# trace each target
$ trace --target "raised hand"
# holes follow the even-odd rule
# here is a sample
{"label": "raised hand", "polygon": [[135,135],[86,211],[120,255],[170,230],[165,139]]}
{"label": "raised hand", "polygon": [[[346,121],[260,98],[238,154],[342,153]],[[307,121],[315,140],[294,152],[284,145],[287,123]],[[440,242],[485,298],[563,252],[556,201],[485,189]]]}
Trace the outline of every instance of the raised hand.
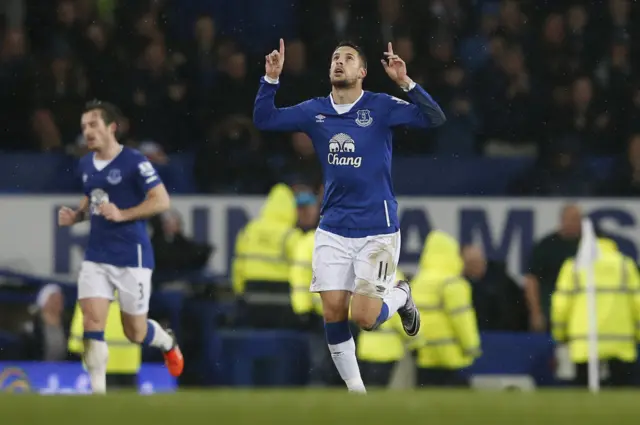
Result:
{"label": "raised hand", "polygon": [[285,49],[284,40],[280,38],[279,50],[273,50],[269,55],[265,56],[266,61],[265,66],[266,75],[270,78],[276,80],[278,79],[282,71],[285,58]]}
{"label": "raised hand", "polygon": [[383,52],[386,59],[382,59],[381,62],[388,76],[395,82],[402,87],[408,87],[411,83],[412,80],[408,77],[406,65],[404,61],[398,56],[394,54],[392,44],[393,43],[389,42],[387,52]]}

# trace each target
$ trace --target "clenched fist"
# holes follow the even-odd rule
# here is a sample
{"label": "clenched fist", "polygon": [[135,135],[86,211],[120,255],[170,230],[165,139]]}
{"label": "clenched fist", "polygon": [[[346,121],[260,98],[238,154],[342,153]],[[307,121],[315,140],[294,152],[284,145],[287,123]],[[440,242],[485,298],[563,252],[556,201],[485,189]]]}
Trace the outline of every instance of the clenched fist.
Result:
{"label": "clenched fist", "polygon": [[58,226],[71,226],[77,222],[78,214],[75,210],[67,207],[61,207],[58,213]]}
{"label": "clenched fist", "polygon": [[282,72],[285,58],[285,51],[284,40],[280,38],[280,43],[279,50],[272,50],[274,51],[265,57],[266,61],[265,66],[266,75],[273,80],[277,80]]}
{"label": "clenched fist", "polygon": [[110,221],[117,222],[125,221],[121,211],[115,204],[111,203],[105,203],[98,206],[99,213],[106,219]]}

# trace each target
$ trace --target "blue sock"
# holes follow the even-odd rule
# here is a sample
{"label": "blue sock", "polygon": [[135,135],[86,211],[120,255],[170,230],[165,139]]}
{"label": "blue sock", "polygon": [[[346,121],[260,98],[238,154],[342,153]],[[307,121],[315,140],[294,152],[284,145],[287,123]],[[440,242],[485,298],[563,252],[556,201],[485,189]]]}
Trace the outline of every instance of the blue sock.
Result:
{"label": "blue sock", "polygon": [[379,327],[381,325],[388,319],[389,315],[389,309],[388,305],[384,302],[382,304],[380,313],[376,320],[376,323],[375,328]]}
{"label": "blue sock", "polygon": [[346,320],[339,322],[335,322],[329,323],[325,322],[325,331],[327,343],[330,345],[335,345],[340,344],[349,340],[352,338],[351,332],[349,326],[349,322]]}
{"label": "blue sock", "polygon": [[91,340],[104,341],[104,331],[85,331],[83,334],[83,339],[86,340]]}
{"label": "blue sock", "polygon": [[145,337],[142,342],[142,345],[147,346],[151,346],[151,344],[155,336],[155,328],[150,321],[147,321],[147,331]]}

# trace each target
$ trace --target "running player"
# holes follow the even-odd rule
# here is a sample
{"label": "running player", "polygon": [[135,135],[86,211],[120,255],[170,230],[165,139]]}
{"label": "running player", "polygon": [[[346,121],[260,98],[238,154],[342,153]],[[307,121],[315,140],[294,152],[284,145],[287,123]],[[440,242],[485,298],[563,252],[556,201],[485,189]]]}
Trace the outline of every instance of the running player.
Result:
{"label": "running player", "polygon": [[400,239],[397,205],[391,180],[392,128],[401,125],[421,128],[436,127],[445,123],[444,113],[427,92],[408,77],[405,62],[394,53],[390,42],[381,62],[387,74],[411,99],[411,103],[389,95],[363,91],[362,84],[367,74],[367,61],[361,49],[352,43],[342,42],[333,52],[329,71],[332,88],[329,97],[313,99],[291,107],[276,109],[274,101],[285,58],[284,40],[280,40],[280,48],[266,56],[266,75],[262,78],[254,108],[254,123],[260,130],[301,131],[310,135],[323,168],[325,190],[319,228],[316,233],[312,269],[311,291],[321,293],[326,336],[333,361],[350,392],[366,393],[357,364],[354,341],[349,329],[348,316],[350,305],[353,320],[364,330],[375,330],[397,311],[400,315],[405,332],[412,337],[418,333],[420,325],[419,313],[412,299],[409,285],[406,281],[394,282],[400,251]]}
{"label": "running player", "polygon": [[90,377],[93,393],[106,393],[106,368],[108,357],[107,344],[104,340],[104,330],[110,303],[116,291],[121,308],[121,317],[125,333],[129,341],[161,349],[170,374],[177,377],[182,373],[184,359],[171,331],[163,329],[156,321],[147,318],[151,288],[151,280],[154,257],[146,227],[146,219],[169,209],[170,201],[167,191],[151,163],[139,152],[119,144],[116,138],[119,111],[114,105],[104,102],[94,101],[87,104],[81,119],[82,133],[91,152],[79,160],[85,196],[76,210],[66,207],[60,209],[58,217],[59,226],[69,226],[89,219],[91,226],[85,257],[78,277],[78,297],[84,320],[84,362]]}

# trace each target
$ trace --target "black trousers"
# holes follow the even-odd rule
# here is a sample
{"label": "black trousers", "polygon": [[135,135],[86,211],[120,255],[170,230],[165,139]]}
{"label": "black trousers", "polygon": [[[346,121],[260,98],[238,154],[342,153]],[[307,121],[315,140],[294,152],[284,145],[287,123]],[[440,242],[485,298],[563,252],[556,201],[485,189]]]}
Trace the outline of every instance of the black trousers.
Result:
{"label": "black trousers", "polygon": [[[616,359],[612,359],[600,363],[605,363],[608,370],[608,376],[604,377],[601,377],[601,385],[609,387],[626,387],[637,386],[636,376],[637,370],[637,365],[634,363],[624,362]],[[576,366],[576,377],[573,383],[577,386],[585,387],[588,386],[588,363],[578,363]]]}
{"label": "black trousers", "polygon": [[457,369],[433,368],[418,368],[417,377],[417,384],[421,387],[429,387],[433,386],[444,387],[465,387],[469,386],[468,380],[460,375]]}
{"label": "black trousers", "polygon": [[138,383],[138,378],[137,374],[110,374],[108,373],[106,377],[107,385],[107,390],[116,389],[137,389]]}
{"label": "black trousers", "polygon": [[374,362],[366,362],[359,362],[360,372],[365,386],[380,387],[387,387],[390,381],[392,372],[396,362],[386,362],[382,363]]}

